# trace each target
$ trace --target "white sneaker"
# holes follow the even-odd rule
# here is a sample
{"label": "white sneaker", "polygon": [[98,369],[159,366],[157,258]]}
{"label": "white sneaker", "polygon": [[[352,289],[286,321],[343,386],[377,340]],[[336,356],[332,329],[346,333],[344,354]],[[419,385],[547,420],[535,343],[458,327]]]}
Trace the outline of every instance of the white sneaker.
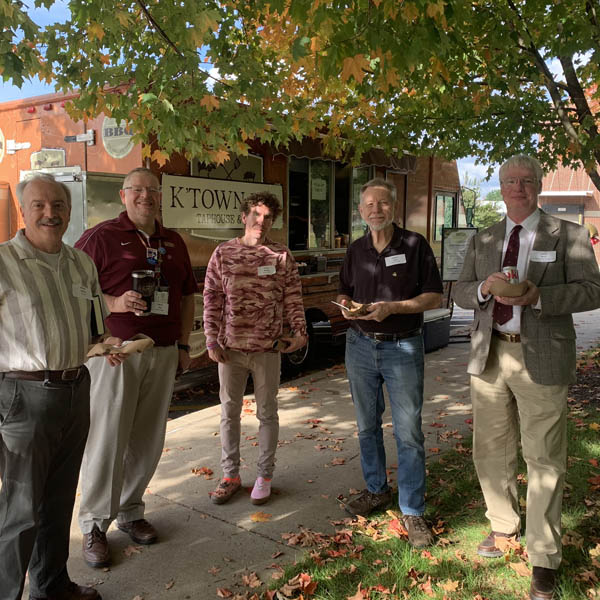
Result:
{"label": "white sneaker", "polygon": [[271,480],[262,477],[258,477],[255,482],[253,489],[251,493],[251,502],[256,505],[260,505],[265,503],[269,500],[271,493]]}

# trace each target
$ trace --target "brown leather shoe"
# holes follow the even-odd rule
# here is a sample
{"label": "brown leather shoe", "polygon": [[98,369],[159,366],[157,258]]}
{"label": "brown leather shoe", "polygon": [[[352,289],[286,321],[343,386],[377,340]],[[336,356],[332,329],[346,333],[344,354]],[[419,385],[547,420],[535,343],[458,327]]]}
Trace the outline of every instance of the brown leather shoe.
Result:
{"label": "brown leather shoe", "polygon": [[533,569],[530,590],[530,600],[552,600],[554,597],[554,592],[556,584],[556,578],[557,570],[534,566]]}
{"label": "brown leather shoe", "polygon": [[140,519],[129,522],[117,523],[117,527],[122,531],[128,533],[132,540],[138,544],[149,545],[155,543],[158,537],[156,530],[146,519]]}
{"label": "brown leather shoe", "polygon": [[95,589],[90,587],[80,586],[73,582],[70,582],[66,589],[65,589],[60,592],[54,592],[53,594],[42,597],[35,597],[30,595],[30,600],[102,600],[101,596]]}
{"label": "brown leather shoe", "polygon": [[500,532],[491,531],[489,535],[478,545],[477,550],[478,555],[488,558],[495,558],[502,557],[505,553],[505,551],[496,545],[496,538],[512,539],[517,542],[521,539],[519,534],[508,534]]}
{"label": "brown leather shoe", "polygon": [[109,548],[105,532],[102,532],[95,524],[91,532],[83,535],[82,550],[83,558],[88,565],[94,568],[102,568],[110,565],[110,559]]}

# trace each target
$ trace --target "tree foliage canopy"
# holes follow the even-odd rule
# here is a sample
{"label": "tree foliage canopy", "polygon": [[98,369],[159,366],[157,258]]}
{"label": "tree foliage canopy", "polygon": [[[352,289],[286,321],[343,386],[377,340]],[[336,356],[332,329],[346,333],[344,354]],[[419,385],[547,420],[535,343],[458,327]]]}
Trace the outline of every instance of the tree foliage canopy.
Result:
{"label": "tree foliage canopy", "polygon": [[[451,158],[473,154],[483,161],[498,162],[516,152],[536,153],[545,165],[583,165],[599,189],[598,81],[600,77],[600,5],[597,0],[209,0],[69,1],[71,17],[67,22],[39,30],[26,15],[26,6],[18,0],[0,0],[0,74],[19,85],[23,77],[35,75],[54,80],[58,90],[80,89],[80,97],[73,102],[73,116],[95,115],[102,111],[118,119],[127,119],[142,140],[157,135],[157,159],[176,149],[206,160],[221,162],[230,151],[245,153],[250,138],[278,144],[318,134],[332,155],[349,160],[376,145],[389,152],[434,153]],[[36,0],[36,5],[52,6],[52,0]]]}

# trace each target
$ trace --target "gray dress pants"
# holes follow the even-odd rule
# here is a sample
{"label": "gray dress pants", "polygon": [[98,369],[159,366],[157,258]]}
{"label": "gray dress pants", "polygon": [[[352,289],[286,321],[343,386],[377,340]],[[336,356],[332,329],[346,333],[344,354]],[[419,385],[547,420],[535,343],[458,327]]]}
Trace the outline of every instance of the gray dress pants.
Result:
{"label": "gray dress pants", "polygon": [[70,583],[67,568],[71,521],[80,467],[89,427],[89,374],[85,368],[76,381],[46,384],[40,381],[9,379],[0,374],[0,475],[2,482],[0,489],[0,600],[21,600],[26,572],[29,571],[30,596],[41,597],[61,591]]}

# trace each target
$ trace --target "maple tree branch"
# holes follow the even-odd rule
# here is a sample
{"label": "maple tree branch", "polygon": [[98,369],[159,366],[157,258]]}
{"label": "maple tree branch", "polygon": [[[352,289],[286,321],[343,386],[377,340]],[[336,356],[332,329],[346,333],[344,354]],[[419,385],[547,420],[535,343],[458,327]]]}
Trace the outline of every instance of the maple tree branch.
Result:
{"label": "maple tree branch", "polygon": [[[527,45],[526,50],[532,58],[534,65],[542,74],[545,80],[545,85],[551,98],[554,108],[566,133],[571,140],[579,145],[580,141],[579,135],[569,117],[569,115],[559,91],[559,87],[542,56],[534,43],[533,38],[523,18],[518,9],[512,0],[508,0],[508,4],[521,24],[528,37],[528,43],[523,40],[520,42]],[[514,30],[518,29],[513,24]]]}
{"label": "maple tree branch", "polygon": [[177,47],[170,39],[166,33],[154,19],[143,2],[141,0],[137,0],[137,2],[141,8],[149,22],[157,31],[160,35],[173,50],[182,58],[184,57],[180,50]]}

